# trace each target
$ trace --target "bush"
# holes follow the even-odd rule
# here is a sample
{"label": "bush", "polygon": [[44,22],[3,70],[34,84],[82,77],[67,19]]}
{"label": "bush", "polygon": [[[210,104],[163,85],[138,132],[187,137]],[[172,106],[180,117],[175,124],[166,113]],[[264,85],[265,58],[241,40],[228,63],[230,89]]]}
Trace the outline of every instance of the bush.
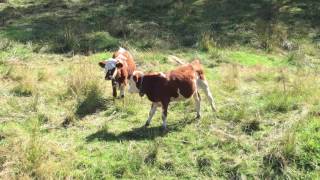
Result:
{"label": "bush", "polygon": [[210,34],[211,33],[203,33],[199,40],[198,44],[198,48],[203,51],[207,52],[214,51],[214,50],[216,46],[216,42],[215,42]]}
{"label": "bush", "polygon": [[85,36],[80,42],[80,47],[82,51],[84,50],[93,51],[112,50],[116,49],[119,45],[119,41],[115,38],[111,36],[108,32],[95,32]]}

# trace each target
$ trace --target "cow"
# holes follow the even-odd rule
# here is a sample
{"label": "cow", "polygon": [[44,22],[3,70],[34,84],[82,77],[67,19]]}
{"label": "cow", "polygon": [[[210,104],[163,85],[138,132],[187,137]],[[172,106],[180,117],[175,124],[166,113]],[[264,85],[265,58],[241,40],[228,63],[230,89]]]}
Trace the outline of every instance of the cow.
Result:
{"label": "cow", "polygon": [[150,125],[151,120],[156,111],[157,107],[162,107],[162,126],[163,130],[167,130],[167,126],[166,122],[167,118],[167,112],[169,104],[172,101],[182,99],[187,99],[193,97],[196,103],[196,118],[200,118],[200,103],[201,99],[198,91],[200,88],[203,89],[209,101],[212,111],[217,111],[208,83],[205,78],[204,71],[199,59],[195,59],[195,60],[188,64],[181,65],[176,69],[166,73],[158,72],[143,73],[142,71],[135,71],[129,80],[129,93],[138,93],[141,97],[145,95],[152,103],[148,118],[144,126],[146,127]]}
{"label": "cow", "polygon": [[117,98],[117,86],[119,87],[120,91],[120,98],[123,98],[125,94],[124,95],[124,90],[126,86],[128,83],[128,78],[132,75],[136,68],[136,65],[134,61],[133,57],[130,53],[130,52],[125,49],[120,47],[115,53],[114,51],[112,58],[108,59],[109,60],[99,62],[100,67],[105,69],[105,80],[111,80],[112,84],[113,92],[113,97]]}

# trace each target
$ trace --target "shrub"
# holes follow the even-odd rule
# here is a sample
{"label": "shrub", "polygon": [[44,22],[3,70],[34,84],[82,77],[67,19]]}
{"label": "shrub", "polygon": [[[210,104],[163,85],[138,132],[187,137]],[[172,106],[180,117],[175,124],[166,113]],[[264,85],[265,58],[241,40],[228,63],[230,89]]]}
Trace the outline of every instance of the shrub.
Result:
{"label": "shrub", "polygon": [[209,34],[211,33],[203,33],[200,38],[198,44],[198,48],[203,51],[207,52],[214,51],[214,48],[215,50],[217,44],[216,43],[213,39],[211,35]]}
{"label": "shrub", "polygon": [[119,41],[115,38],[111,36],[108,32],[95,32],[85,36],[80,42],[80,46],[81,50],[93,51],[112,50],[117,49],[119,45]]}

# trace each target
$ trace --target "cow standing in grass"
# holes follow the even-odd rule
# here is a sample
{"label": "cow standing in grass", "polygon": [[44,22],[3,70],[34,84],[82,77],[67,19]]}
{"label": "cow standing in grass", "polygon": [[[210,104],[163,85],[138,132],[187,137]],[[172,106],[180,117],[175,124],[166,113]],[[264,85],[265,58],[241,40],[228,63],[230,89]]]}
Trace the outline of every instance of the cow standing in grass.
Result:
{"label": "cow standing in grass", "polygon": [[199,60],[195,60],[189,64],[185,64],[167,73],[148,73],[144,74],[143,72],[137,71],[134,72],[129,81],[129,93],[139,93],[140,96],[146,95],[152,103],[151,109],[147,120],[145,126],[147,127],[150,123],[152,118],[156,111],[157,107],[162,107],[162,111],[163,129],[166,130],[167,109],[170,102],[174,100],[191,98],[193,96],[196,102],[197,118],[200,118],[200,96],[198,92],[199,88],[203,89],[209,101],[211,107],[214,112],[216,109],[212,95],[210,91],[208,83],[205,78],[203,69],[201,65]]}
{"label": "cow standing in grass", "polygon": [[128,78],[132,75],[136,68],[136,66],[132,55],[127,50],[123,48],[119,48],[119,50],[114,53],[112,57],[113,58],[107,59],[109,60],[99,62],[99,65],[103,68],[104,68],[106,73],[105,78],[107,80],[111,80],[112,84],[113,92],[113,97],[117,97],[117,86],[119,87],[120,91],[120,97],[123,98],[124,96],[124,90],[127,84],[128,80]]}

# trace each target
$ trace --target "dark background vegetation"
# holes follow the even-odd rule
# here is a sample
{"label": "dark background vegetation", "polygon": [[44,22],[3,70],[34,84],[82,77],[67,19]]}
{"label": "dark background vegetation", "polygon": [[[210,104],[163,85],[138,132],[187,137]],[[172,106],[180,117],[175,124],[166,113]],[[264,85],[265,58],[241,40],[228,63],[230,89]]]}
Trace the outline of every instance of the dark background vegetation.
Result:
{"label": "dark background vegetation", "polygon": [[304,40],[319,43],[320,36],[319,32],[320,18],[320,2],[316,0],[297,1],[293,0],[163,0],[96,0],[92,1],[84,0],[75,2],[62,0],[54,0],[50,1],[44,0],[28,0],[23,2],[23,6],[19,6],[19,1],[12,3],[8,2],[4,9],[0,11],[1,34],[10,39],[22,42],[32,42],[38,45],[35,51],[43,51],[63,53],[71,51],[85,53],[117,48],[119,42],[125,46],[129,44],[142,49],[153,48],[203,47],[208,41],[214,46],[220,47],[242,45],[269,50],[279,47],[288,50],[295,48],[300,41]]}

